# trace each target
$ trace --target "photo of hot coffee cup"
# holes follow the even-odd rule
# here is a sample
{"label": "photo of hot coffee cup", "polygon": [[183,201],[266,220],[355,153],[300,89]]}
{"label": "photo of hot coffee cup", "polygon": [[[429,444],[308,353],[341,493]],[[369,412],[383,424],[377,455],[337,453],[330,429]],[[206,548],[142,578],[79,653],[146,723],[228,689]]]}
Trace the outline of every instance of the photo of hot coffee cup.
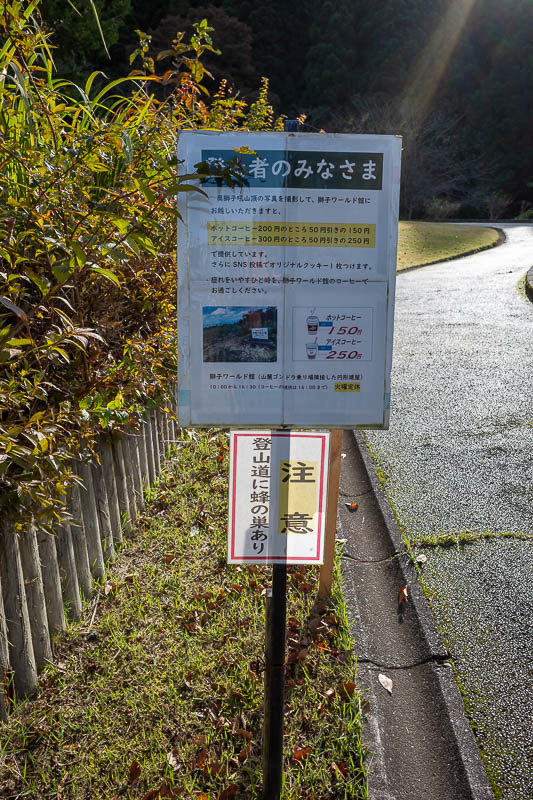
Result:
{"label": "photo of hot coffee cup", "polygon": [[307,324],[307,329],[309,333],[315,333],[318,331],[319,323],[319,318],[315,315],[309,315],[306,320]]}

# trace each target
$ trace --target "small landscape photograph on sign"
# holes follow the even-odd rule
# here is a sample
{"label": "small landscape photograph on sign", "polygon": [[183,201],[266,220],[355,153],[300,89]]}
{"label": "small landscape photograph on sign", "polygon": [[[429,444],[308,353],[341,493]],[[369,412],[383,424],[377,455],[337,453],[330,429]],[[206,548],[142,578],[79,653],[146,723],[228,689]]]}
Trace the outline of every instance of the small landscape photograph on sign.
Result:
{"label": "small landscape photograph on sign", "polygon": [[242,363],[261,362],[275,362],[277,358],[277,308],[272,306],[262,307],[222,306],[204,306],[202,310],[203,324],[203,362],[238,362]]}

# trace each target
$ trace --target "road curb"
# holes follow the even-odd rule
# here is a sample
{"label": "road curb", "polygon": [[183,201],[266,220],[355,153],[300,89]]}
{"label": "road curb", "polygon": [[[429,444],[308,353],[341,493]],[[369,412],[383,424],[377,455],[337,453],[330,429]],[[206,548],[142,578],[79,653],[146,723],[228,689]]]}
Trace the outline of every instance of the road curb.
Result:
{"label": "road curb", "polygon": [[525,292],[529,299],[533,302],[533,265],[526,274],[525,279]]}
{"label": "road curb", "polygon": [[[418,590],[410,592],[410,605],[415,614],[424,639],[435,663],[441,667],[438,671],[438,688],[449,727],[455,741],[458,753],[463,766],[471,796],[460,800],[495,800],[487,777],[475,738],[466,714],[458,685],[454,677],[451,664],[443,663],[449,656],[436,625],[416,569],[412,563],[406,559],[398,559],[399,566],[406,583],[411,586],[415,584]],[[395,552],[407,552],[397,521],[386,496],[362,433],[355,430],[353,436],[368,480],[373,492],[386,533],[390,540]],[[386,796],[382,793],[388,783],[386,777],[387,768],[385,763],[380,763],[377,772],[379,776],[376,800]],[[382,762],[385,755],[376,740],[376,756]],[[388,800],[394,800],[394,794],[388,794]]]}

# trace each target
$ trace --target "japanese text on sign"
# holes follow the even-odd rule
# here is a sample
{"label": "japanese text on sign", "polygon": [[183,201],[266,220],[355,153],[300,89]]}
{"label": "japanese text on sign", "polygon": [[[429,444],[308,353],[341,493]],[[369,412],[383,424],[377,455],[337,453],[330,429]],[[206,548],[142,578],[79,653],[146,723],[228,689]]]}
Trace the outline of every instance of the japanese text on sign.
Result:
{"label": "japanese text on sign", "polygon": [[350,248],[375,246],[375,225],[320,225],[308,223],[274,223],[252,222],[248,223],[227,220],[208,222],[208,245],[276,245],[310,247],[322,246],[333,247],[346,247]]}
{"label": "japanese text on sign", "polygon": [[[243,174],[250,186],[297,188],[363,189],[378,190],[382,189],[383,153],[292,151],[260,150],[260,153],[240,155],[240,159],[243,169]],[[222,166],[233,159],[235,155],[235,150],[202,150],[202,160],[212,166]],[[216,183],[216,179],[212,178],[205,182]]]}
{"label": "japanese text on sign", "polygon": [[212,170],[235,158],[241,165],[243,185],[229,186],[215,174],[198,180],[202,193],[184,192],[177,196],[181,220],[178,224],[178,403],[180,424],[318,427],[384,427],[388,424],[401,140],[394,136],[336,135],[243,132],[231,133],[185,131],[178,138],[178,159],[184,174],[193,172],[196,165],[208,164]]}
{"label": "japanese text on sign", "polygon": [[229,562],[260,563],[282,561],[298,563],[321,563],[323,546],[329,434],[320,432],[306,433],[283,431],[262,432],[232,431],[230,465],[230,505],[228,539]]}

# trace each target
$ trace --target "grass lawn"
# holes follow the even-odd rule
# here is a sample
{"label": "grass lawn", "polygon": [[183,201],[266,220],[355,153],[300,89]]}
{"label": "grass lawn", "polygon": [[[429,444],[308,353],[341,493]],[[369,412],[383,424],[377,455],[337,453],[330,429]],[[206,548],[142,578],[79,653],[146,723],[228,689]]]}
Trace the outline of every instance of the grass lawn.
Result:
{"label": "grass lawn", "polygon": [[[84,618],[55,643],[55,663],[43,673],[38,697],[20,705],[0,731],[0,798],[99,800],[177,798],[220,800],[261,797],[261,739],[264,668],[264,593],[272,572],[267,568],[228,566],[225,561],[227,509],[227,435],[222,432],[183,432],[183,437],[117,563],[86,608]],[[355,685],[353,656],[337,564],[334,594],[329,604],[316,601],[318,568],[291,567],[288,582],[288,641],[284,800],[337,800],[367,797],[364,756],[360,740],[360,721],[365,705]]]}
{"label": "grass lawn", "polygon": [[457,224],[425,222],[400,222],[399,227],[397,270],[400,271],[412,266],[422,265],[450,259],[478,251],[495,245],[499,239],[498,233],[495,229]]}

